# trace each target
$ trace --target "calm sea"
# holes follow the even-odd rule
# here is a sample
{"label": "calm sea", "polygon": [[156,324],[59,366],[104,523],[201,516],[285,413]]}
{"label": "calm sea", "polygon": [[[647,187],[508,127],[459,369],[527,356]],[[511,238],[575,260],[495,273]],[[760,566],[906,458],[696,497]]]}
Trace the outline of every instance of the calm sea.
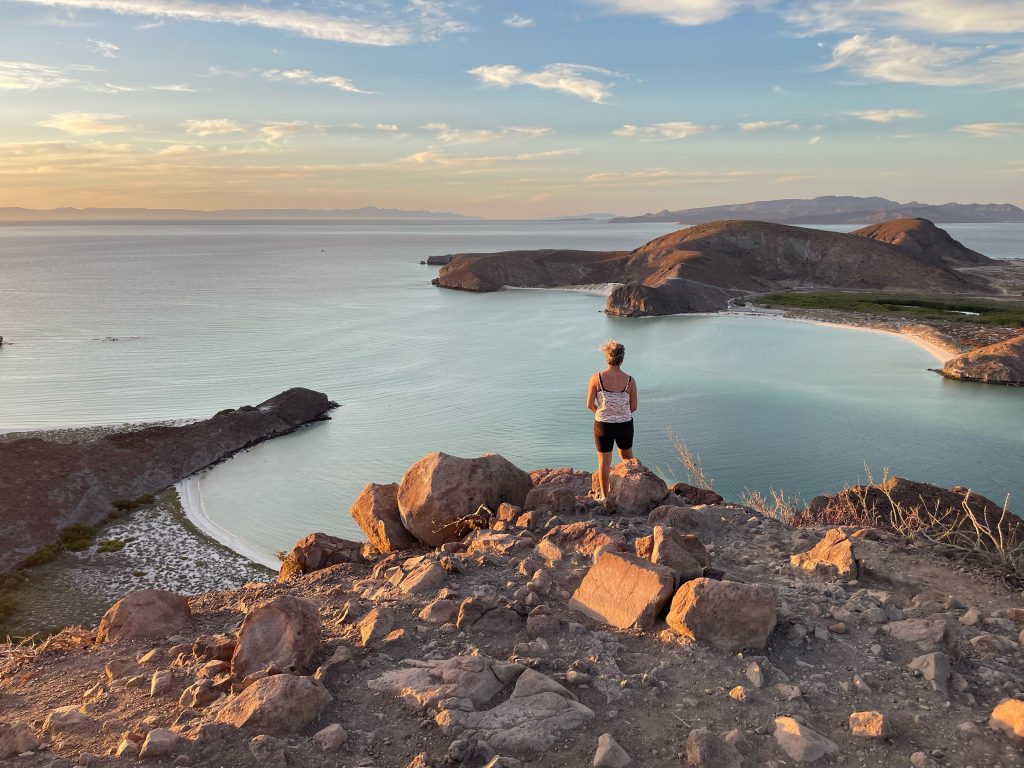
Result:
{"label": "calm sea", "polygon": [[[294,385],[320,389],[342,404],[331,421],[256,447],[204,475],[199,487],[209,518],[263,553],[273,553],[313,529],[357,537],[346,509],[365,483],[398,481],[407,465],[435,448],[463,456],[498,451],[524,468],[565,465],[593,469],[591,417],[584,407],[584,382],[603,363],[596,345],[611,335],[627,344],[626,369],[640,381],[636,452],[643,461],[683,480],[668,432],[685,439],[725,497],[736,499],[744,489],[779,488],[809,497],[884,471],[943,485],[964,484],[1024,511],[1024,390],[949,382],[926,370],[937,361],[908,340],[783,320],[734,317],[685,317],[627,320],[605,316],[602,298],[570,292],[512,291],[483,295],[439,290],[429,284],[436,271],[417,262],[430,254],[542,247],[629,249],[670,230],[670,226],[494,222],[465,224],[65,225],[0,227],[0,332],[11,344],[0,350],[0,430],[205,416],[229,406],[258,402]],[[991,256],[1024,257],[1024,225],[949,226],[965,244]]]}

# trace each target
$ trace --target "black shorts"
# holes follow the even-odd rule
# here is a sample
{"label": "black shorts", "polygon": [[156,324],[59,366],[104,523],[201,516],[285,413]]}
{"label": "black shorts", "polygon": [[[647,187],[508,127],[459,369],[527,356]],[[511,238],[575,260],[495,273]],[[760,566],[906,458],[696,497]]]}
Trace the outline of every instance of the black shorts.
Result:
{"label": "black shorts", "polygon": [[614,423],[594,421],[594,438],[597,451],[601,453],[608,453],[612,451],[614,443],[621,450],[628,450],[632,448],[634,432],[634,422],[631,420],[626,422]]}

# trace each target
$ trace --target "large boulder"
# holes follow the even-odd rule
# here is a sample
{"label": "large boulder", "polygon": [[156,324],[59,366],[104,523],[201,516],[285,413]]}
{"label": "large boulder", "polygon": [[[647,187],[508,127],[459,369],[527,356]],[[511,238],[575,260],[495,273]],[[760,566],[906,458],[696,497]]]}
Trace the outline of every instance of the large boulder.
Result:
{"label": "large boulder", "polygon": [[611,471],[609,477],[610,488],[606,504],[613,511],[619,514],[636,515],[647,515],[664,501],[669,492],[665,482],[634,458],[618,463]]}
{"label": "large boulder", "polygon": [[278,734],[288,734],[302,729],[316,718],[332,698],[325,688],[313,678],[281,674],[258,679],[239,694],[230,698],[217,714],[216,721],[239,727],[249,727],[265,733]]}
{"label": "large boulder", "polygon": [[833,528],[828,531],[823,539],[814,546],[811,550],[790,556],[791,566],[830,578],[840,577],[850,579],[859,578],[859,564],[856,555],[854,542],[840,528]]}
{"label": "large boulder", "polygon": [[103,616],[98,627],[97,642],[104,643],[133,640],[141,638],[172,635],[191,624],[192,615],[187,599],[173,592],[149,589],[132,592],[114,604]]}
{"label": "large boulder", "polygon": [[745,649],[763,650],[776,623],[775,596],[771,588],[761,585],[752,585],[729,581],[718,581],[705,578],[697,578],[683,584],[673,598],[666,621],[670,627],[685,637],[705,642],[721,650],[738,651]]}
{"label": "large boulder", "polygon": [[415,545],[417,540],[403,526],[398,504],[399,483],[383,484],[369,483],[363,489],[351,507],[350,512],[353,518],[367,536],[368,541],[378,552],[388,552],[407,549]]}
{"label": "large boulder", "polygon": [[676,576],[673,570],[622,552],[604,551],[597,559],[571,598],[569,606],[591,618],[622,629],[637,626],[643,628],[652,626],[671,595]]}
{"label": "large boulder", "polygon": [[532,488],[527,495],[523,505],[525,509],[551,515],[560,514],[570,514],[575,511],[576,499],[575,489],[571,486],[566,484],[548,484]]}
{"label": "large boulder", "polygon": [[420,459],[407,470],[399,486],[398,503],[403,525],[416,538],[433,547],[462,537],[471,529],[475,514],[481,505],[494,510],[504,501],[521,507],[532,485],[529,475],[498,454],[489,454],[476,458],[461,458],[436,451]]}
{"label": "large boulder", "polygon": [[285,558],[280,567],[278,581],[285,581],[290,578],[342,563],[363,563],[362,543],[331,536],[320,531],[308,535],[296,542],[291,551]]}
{"label": "large boulder", "polygon": [[967,381],[1024,386],[1024,334],[1004,341],[971,350],[948,361],[943,366],[942,373],[945,377]]}
{"label": "large boulder", "polygon": [[272,666],[280,670],[303,672],[319,645],[320,619],[318,607],[312,600],[286,595],[281,595],[262,605],[255,608],[246,615],[238,634],[238,641],[231,660],[231,672],[239,679]]}

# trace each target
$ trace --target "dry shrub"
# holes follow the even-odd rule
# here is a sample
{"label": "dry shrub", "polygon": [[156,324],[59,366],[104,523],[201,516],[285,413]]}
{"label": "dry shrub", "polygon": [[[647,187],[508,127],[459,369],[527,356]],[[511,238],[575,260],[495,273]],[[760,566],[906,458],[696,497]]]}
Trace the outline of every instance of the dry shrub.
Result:
{"label": "dry shrub", "polygon": [[698,488],[710,490],[713,488],[713,479],[707,476],[703,468],[699,454],[693,454],[683,438],[668,428],[667,433],[681,465],[686,473],[690,484]]}
{"label": "dry shrub", "polygon": [[845,489],[822,506],[807,507],[796,497],[771,488],[767,497],[759,491],[745,491],[741,498],[742,503],[756,513],[779,520],[793,527],[842,526],[885,528],[906,539],[927,542],[940,554],[958,563],[981,567],[1013,586],[1024,585],[1024,523],[1008,510],[1009,496],[996,515],[986,510],[986,502],[974,500],[968,490],[958,508],[942,507],[937,500],[930,505],[922,495],[914,503],[894,498],[892,491],[897,481],[886,470],[878,483],[867,470],[867,483]]}
{"label": "dry shrub", "polygon": [[78,626],[65,628],[54,634],[44,637],[38,635],[22,638],[16,641],[8,637],[6,643],[0,643],[0,678],[5,678],[27,664],[32,663],[49,655],[91,647],[95,640],[95,633]]}

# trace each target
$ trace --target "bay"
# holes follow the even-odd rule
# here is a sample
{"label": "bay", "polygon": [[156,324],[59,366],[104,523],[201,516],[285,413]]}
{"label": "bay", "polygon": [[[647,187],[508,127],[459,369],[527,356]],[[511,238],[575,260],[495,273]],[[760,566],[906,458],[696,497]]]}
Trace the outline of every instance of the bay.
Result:
{"label": "bay", "polygon": [[[566,465],[594,468],[590,415],[582,403],[586,378],[602,364],[596,345],[611,335],[627,345],[626,368],[640,383],[636,454],[666,475],[684,479],[669,433],[685,438],[723,495],[735,500],[743,490],[773,487],[810,497],[885,470],[932,483],[968,485],[1021,511],[1024,488],[1024,391],[946,381],[926,369],[937,361],[905,339],[784,320],[719,316],[626,320],[603,315],[601,297],[563,291],[510,291],[483,295],[438,290],[428,283],[436,271],[417,262],[430,254],[542,247],[629,249],[674,228],[669,225],[610,225],[582,222],[484,222],[468,224],[78,225],[0,227],[0,333],[13,343],[0,350],[0,429],[26,429],[207,416],[221,408],[260,401],[292,385],[320,389],[342,404],[331,421],[256,447],[204,475],[198,489],[209,519],[265,556],[313,530],[357,537],[346,510],[365,482],[396,482],[409,464],[432,449],[466,456],[496,450],[524,468]],[[1023,225],[961,225],[947,228],[967,245],[992,256],[1024,257]]]}

